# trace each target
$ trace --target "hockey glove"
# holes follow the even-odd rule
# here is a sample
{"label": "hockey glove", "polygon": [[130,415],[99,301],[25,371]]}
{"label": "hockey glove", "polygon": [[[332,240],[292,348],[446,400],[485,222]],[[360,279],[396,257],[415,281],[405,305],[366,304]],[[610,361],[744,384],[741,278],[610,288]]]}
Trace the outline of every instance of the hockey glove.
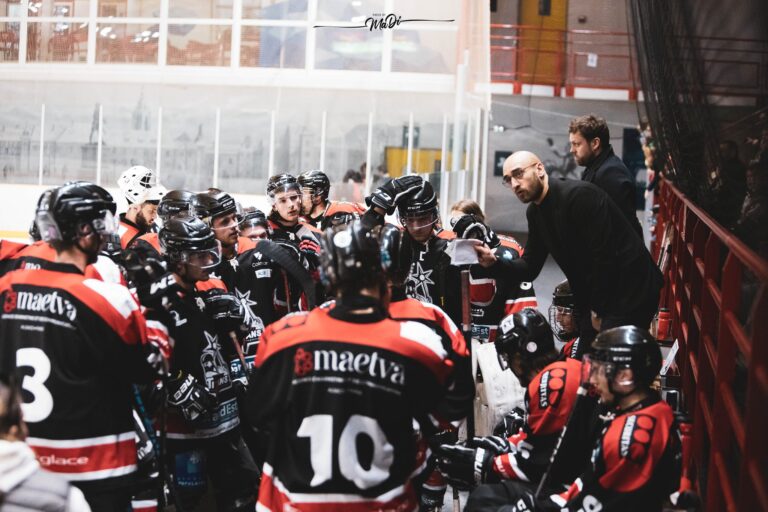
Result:
{"label": "hockey glove", "polygon": [[486,481],[486,476],[492,473],[493,453],[485,449],[459,445],[442,445],[436,454],[438,468],[452,487],[461,490],[470,490]]}
{"label": "hockey glove", "polygon": [[211,289],[201,295],[205,304],[205,313],[209,315],[216,323],[219,330],[224,333],[234,332],[239,340],[243,339],[250,333],[252,320],[245,310],[245,306],[235,295],[219,289]]}
{"label": "hockey glove", "polygon": [[366,200],[367,205],[381,208],[388,214],[392,214],[401,198],[406,195],[417,190],[422,187],[424,182],[422,178],[416,175],[409,175],[391,180],[377,188]]}
{"label": "hockey glove", "polygon": [[490,248],[495,248],[500,244],[500,240],[494,231],[480,220],[474,214],[467,214],[458,218],[453,224],[453,230],[459,238],[466,239],[474,239],[482,241],[487,244]]}
{"label": "hockey glove", "polygon": [[216,407],[217,403],[216,397],[192,375],[180,373],[176,376],[168,381],[168,385],[169,389],[168,400],[169,405],[178,408],[186,420],[192,422]]}
{"label": "hockey glove", "polygon": [[319,257],[321,250],[320,246],[314,238],[309,236],[302,237],[299,245],[299,249],[309,264],[311,269],[318,268],[319,264]]}
{"label": "hockey glove", "polygon": [[517,434],[526,422],[525,416],[525,411],[518,407],[516,407],[510,412],[504,415],[494,428],[493,432],[494,436],[499,436],[508,437]]}
{"label": "hockey glove", "polygon": [[163,310],[168,306],[170,302],[178,298],[178,292],[182,290],[172,273],[166,273],[148,283],[136,286],[136,293],[141,305],[148,308],[158,310]]}

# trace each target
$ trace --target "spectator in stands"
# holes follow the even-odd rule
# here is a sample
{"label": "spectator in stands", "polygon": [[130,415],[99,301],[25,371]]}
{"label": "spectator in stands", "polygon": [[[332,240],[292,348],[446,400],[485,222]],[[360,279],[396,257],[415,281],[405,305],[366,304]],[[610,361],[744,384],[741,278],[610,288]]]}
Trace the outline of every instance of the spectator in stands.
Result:
{"label": "spectator in stands", "polygon": [[527,211],[529,238],[522,257],[514,260],[498,259],[487,246],[477,245],[476,249],[481,265],[488,267],[504,265],[511,277],[524,281],[533,281],[540,273],[547,256],[551,253],[570,283],[580,315],[577,322],[585,344],[591,342],[595,333],[591,326],[590,315],[593,310],[601,319],[602,329],[625,325],[634,325],[647,329],[657,308],[663,277],[639,237],[622,212],[604,191],[592,184],[573,180],[550,180],[540,159],[530,151],[519,151],[508,157],[503,166],[503,184],[514,191],[520,202],[529,203]]}
{"label": "spectator in stands", "polygon": [[754,159],[747,168],[746,175],[746,181],[747,193],[742,206],[740,217],[735,226],[734,231],[743,241],[764,258],[768,259],[768,162],[762,162]]}
{"label": "spectator in stands", "polygon": [[574,156],[577,164],[585,167],[581,177],[583,181],[590,182],[604,190],[619,208],[639,237],[643,238],[642,228],[636,216],[635,178],[620,158],[616,156],[610,143],[610,132],[605,119],[590,114],[574,118],[571,122],[569,128],[569,139],[571,146],[571,152]]}

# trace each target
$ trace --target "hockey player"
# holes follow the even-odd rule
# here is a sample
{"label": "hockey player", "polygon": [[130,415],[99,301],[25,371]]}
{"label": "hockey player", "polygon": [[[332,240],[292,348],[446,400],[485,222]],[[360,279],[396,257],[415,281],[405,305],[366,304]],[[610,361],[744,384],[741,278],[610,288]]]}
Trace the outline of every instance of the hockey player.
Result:
{"label": "hockey player", "polygon": [[55,260],[44,268],[15,270],[0,278],[0,300],[4,304],[0,314],[0,363],[3,369],[17,369],[26,399],[23,409],[30,435],[27,441],[36,453],[43,468],[65,476],[82,490],[93,510],[124,512],[129,505],[136,466],[136,448],[131,409],[131,383],[151,382],[158,371],[146,359],[158,354],[147,341],[148,327],[135,300],[125,287],[84,276],[85,268],[97,260],[103,237],[118,229],[114,214],[116,205],[107,191],[91,183],[72,182],[55,189],[40,202],[36,217],[41,236],[56,250]]}
{"label": "hockey player", "polygon": [[301,221],[301,189],[295,177],[288,174],[280,174],[270,178],[267,184],[267,195],[272,205],[272,210],[268,216],[270,232],[270,239],[280,242],[288,242],[298,247],[301,251],[306,253],[309,259],[315,260],[313,266],[317,268],[316,260],[319,253],[319,237],[321,233],[317,228]]}
{"label": "hockey player", "polygon": [[167,190],[161,185],[152,185],[154,174],[150,169],[142,166],[133,166],[122,173],[118,180],[118,187],[128,203],[128,210],[120,216],[120,223],[118,231],[122,248],[127,248],[133,240],[153,229],[159,202]]}
{"label": "hockey player", "polygon": [[243,214],[243,221],[241,225],[241,236],[248,238],[255,242],[260,240],[269,238],[268,223],[266,216],[262,211],[254,207],[249,207],[244,209]]}
{"label": "hockey player", "polygon": [[[402,321],[415,321],[423,323],[431,328],[442,337],[444,347],[454,363],[454,370],[449,392],[432,417],[433,421],[442,431],[441,436],[456,436],[458,421],[470,414],[472,398],[475,392],[471,372],[469,355],[464,337],[455,324],[438,306],[407,297],[405,287],[413,259],[410,236],[395,226],[387,224],[382,227],[378,238],[381,246],[382,263],[390,288],[389,314],[394,319]],[[440,472],[434,469],[434,460],[427,460],[428,452],[426,448],[427,440],[425,438],[417,462],[417,468],[423,468],[422,472],[415,480],[422,483],[417,490],[419,495],[421,510],[433,510],[442,508],[446,487],[446,483]]]}
{"label": "hockey player", "polygon": [[568,280],[563,280],[554,288],[552,303],[549,309],[549,320],[554,329],[555,336],[565,345],[561,348],[561,354],[565,357],[581,359],[584,351],[580,344],[579,330],[577,321],[578,315],[575,298],[571,290]]}
{"label": "hockey player", "polygon": [[[518,411],[504,418],[507,427],[501,435],[475,439],[465,446],[443,446],[440,451],[440,467],[454,485],[465,488],[506,479],[537,483],[548,466],[551,454],[575,406],[581,379],[582,362],[571,359],[557,361],[559,355],[555,349],[552,331],[544,316],[536,310],[528,308],[506,317],[499,326],[499,333],[495,341],[498,353],[525,388],[525,411]],[[578,427],[570,430],[568,446],[561,446],[558,456],[558,463],[548,480],[555,485],[567,485],[580,473],[588,459],[590,448],[595,438],[593,413],[595,401],[591,399],[587,406],[581,406],[578,417],[584,419]]]}
{"label": "hockey player", "polygon": [[300,174],[297,178],[301,191],[301,214],[307,223],[324,231],[329,227],[348,223],[360,217],[365,211],[364,205],[343,201],[332,201],[328,200],[331,183],[327,175],[322,170],[311,170]]}
{"label": "hockey player", "polygon": [[[168,328],[170,337],[177,341],[170,362],[168,385],[168,410],[167,430],[169,462],[174,474],[175,488],[184,510],[188,510],[200,500],[208,476],[212,480],[218,510],[227,511],[253,510],[257,469],[241,437],[236,391],[227,361],[233,358],[233,341],[230,334],[242,321],[240,301],[225,292],[223,283],[209,278],[211,272],[221,261],[221,251],[218,239],[206,224],[194,217],[177,217],[169,220],[160,231],[159,236],[164,257],[182,291],[168,306],[167,312],[173,320]],[[152,318],[155,312],[151,311],[147,314]]]}
{"label": "hockey player", "polygon": [[343,511],[372,510],[412,510],[418,505],[410,479],[417,454],[413,426],[414,417],[427,432],[434,430],[427,417],[442,396],[453,367],[439,335],[421,323],[389,319],[386,309],[387,288],[381,266],[379,245],[373,235],[357,221],[323,235],[322,269],[324,281],[337,293],[334,308],[317,308],[310,312],[290,315],[267,327],[259,347],[255,380],[249,391],[249,412],[255,424],[269,433],[270,441],[257,504],[258,510],[326,510]]}
{"label": "hockey player", "polygon": [[461,299],[459,269],[451,264],[450,257],[446,252],[448,242],[455,238],[455,234],[437,227],[438,219],[437,197],[430,183],[415,175],[409,175],[389,181],[374,191],[365,201],[371,206],[362,219],[368,226],[384,222],[384,214],[391,214],[396,210],[401,221],[413,242],[412,247],[414,257],[407,284],[407,292],[408,296],[436,305],[445,311],[456,324],[461,320]]}
{"label": "hockey player", "polygon": [[680,440],[672,409],[651,386],[661,367],[661,355],[658,345],[648,332],[633,326],[623,326],[602,331],[591,345],[592,353],[585,356],[586,374],[604,409],[602,432],[592,451],[590,464],[565,492],[547,487],[538,497],[530,485],[509,481],[496,486],[483,486],[471,495],[466,510],[471,511],[503,510],[512,512],[535,511],[580,511],[584,510],[659,511],[672,492],[676,491],[680,481]]}
{"label": "hockey player", "polygon": [[[195,216],[194,206],[196,199],[196,194],[190,191],[177,189],[169,191],[162,196],[157,208],[157,216],[163,225],[172,217],[183,216]],[[155,258],[160,259],[161,255],[158,233],[151,231],[138,237],[130,244],[130,248],[145,252],[149,256]]]}
{"label": "hockey player", "polygon": [[[470,296],[473,336],[483,342],[489,342],[495,339],[497,326],[505,316],[529,308],[537,307],[536,295],[531,283],[512,280],[501,269],[487,268],[474,264],[470,269]],[[493,249],[497,257],[510,260],[519,258],[523,250],[515,240],[507,237],[501,238],[479,218],[473,214],[465,214],[451,219],[453,231],[458,238],[479,240]]]}

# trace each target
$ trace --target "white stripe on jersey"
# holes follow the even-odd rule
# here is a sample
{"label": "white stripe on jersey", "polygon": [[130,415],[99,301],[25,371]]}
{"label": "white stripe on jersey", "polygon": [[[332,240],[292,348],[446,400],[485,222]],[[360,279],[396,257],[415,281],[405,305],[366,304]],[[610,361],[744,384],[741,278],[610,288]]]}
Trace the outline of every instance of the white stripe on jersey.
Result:
{"label": "white stripe on jersey", "polygon": [[421,323],[413,321],[400,322],[400,336],[408,339],[420,344],[435,353],[441,359],[447,358],[447,353],[442,344],[442,338],[427,326]]}
{"label": "white stripe on jersey", "polygon": [[126,319],[135,311],[140,308],[137,303],[126,287],[114,283],[101,281],[96,279],[85,279],[82,283],[102,296]]}
{"label": "white stripe on jersey", "polygon": [[36,447],[65,448],[76,448],[92,446],[113,444],[132,439],[135,439],[135,433],[131,431],[116,435],[108,435],[90,438],[85,438],[65,440],[54,440],[41,438],[31,437],[26,438],[26,442],[31,446]]}
{"label": "white stripe on jersey", "polygon": [[445,320],[451,330],[450,334],[455,334],[460,332],[458,328],[451,318],[438,306],[434,304],[423,301],[420,302],[425,306],[436,310],[439,314],[439,316]]}
{"label": "white stripe on jersey", "polygon": [[114,477],[131,474],[137,470],[137,466],[134,464],[117,468],[93,471],[88,472],[74,473],[52,472],[66,480],[73,481],[99,480]]}

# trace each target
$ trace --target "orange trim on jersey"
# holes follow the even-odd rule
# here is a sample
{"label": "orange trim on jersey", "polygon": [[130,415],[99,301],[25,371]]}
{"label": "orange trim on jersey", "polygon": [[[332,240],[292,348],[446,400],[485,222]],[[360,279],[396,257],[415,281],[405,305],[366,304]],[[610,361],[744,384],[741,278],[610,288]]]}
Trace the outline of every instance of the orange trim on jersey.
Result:
{"label": "orange trim on jersey", "polygon": [[[317,308],[308,313],[298,313],[287,316],[268,326],[263,333],[256,357],[256,365],[260,366],[271,356],[283,350],[302,343],[323,341],[365,346],[396,353],[417,361],[435,374],[442,384],[453,369],[453,364],[450,360],[441,358],[434,352],[417,341],[403,342],[408,339],[401,336],[401,322],[389,318],[377,322],[356,324],[335,319],[329,315],[326,309]],[[330,333],[326,337],[323,333]]]}
{"label": "orange trim on jersey", "polygon": [[503,235],[498,235],[500,241],[500,245],[505,247],[510,248],[518,252],[519,256],[522,257],[524,252],[524,248],[513,238]]}
{"label": "orange trim on jersey", "polygon": [[120,221],[120,227],[125,230],[120,237],[120,241],[122,249],[126,249],[130,243],[136,238],[136,235],[140,232],[138,228],[134,226],[123,221]]}
{"label": "orange trim on jersey", "polygon": [[56,252],[51,245],[43,241],[39,241],[27,246],[16,254],[16,258],[28,257],[32,257],[52,262],[56,260]]}
{"label": "orange trim on jersey", "polygon": [[366,212],[366,208],[363,204],[358,203],[343,201],[330,201],[328,208],[326,209],[325,216],[329,216],[333,215],[337,213],[353,213],[362,214]]}
{"label": "orange trim on jersey", "polygon": [[228,290],[224,282],[218,279],[214,278],[210,278],[206,281],[198,281],[195,285],[195,289],[200,292],[215,289],[220,289],[224,291],[228,291]]}
{"label": "orange trim on jersey", "polygon": [[435,323],[446,333],[451,341],[453,351],[459,355],[465,356],[469,355],[465,340],[462,334],[445,313],[438,306],[432,305],[426,305],[417,299],[411,298],[390,303],[389,310],[390,316],[396,320],[422,320]]}
{"label": "orange trim on jersey", "polygon": [[37,438],[28,438],[27,443],[33,450],[42,468],[59,474],[70,480],[93,480],[128,474],[135,471],[137,462],[135,436],[133,432],[90,439],[62,440],[52,440]]}
{"label": "orange trim on jersey", "polygon": [[8,259],[13,258],[21,251],[28,246],[28,244],[10,241],[11,240],[0,240],[0,260],[4,260]]}
{"label": "orange trim on jersey", "polygon": [[237,255],[241,254],[256,247],[256,242],[251,239],[247,237],[239,236],[237,243]]}
{"label": "orange trim on jersey", "polygon": [[[142,240],[152,246],[158,253],[162,253],[160,246],[158,233],[150,232],[137,238],[136,240]],[[121,243],[122,245],[122,238]]]}
{"label": "orange trim on jersey", "polygon": [[[138,304],[127,289],[123,289],[125,293],[137,306],[125,317],[113,306],[109,298],[84,284],[86,277],[81,274],[73,274],[42,269],[24,270],[10,273],[0,280],[0,294],[14,285],[29,285],[49,289],[57,289],[73,296],[104,320],[116,334],[120,336],[121,340],[128,345],[145,344],[147,339],[147,332],[145,319],[140,312]],[[110,283],[106,283],[107,286],[120,286]]]}
{"label": "orange trim on jersey", "polygon": [[447,240],[452,240],[457,238],[457,236],[455,232],[448,230],[444,229],[440,229],[436,234],[437,237]]}

